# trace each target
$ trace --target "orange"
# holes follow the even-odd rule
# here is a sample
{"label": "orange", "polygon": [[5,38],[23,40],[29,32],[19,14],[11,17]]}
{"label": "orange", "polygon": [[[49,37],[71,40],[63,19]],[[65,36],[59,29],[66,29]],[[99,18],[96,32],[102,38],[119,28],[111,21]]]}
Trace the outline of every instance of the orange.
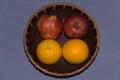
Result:
{"label": "orange", "polygon": [[89,50],[88,46],[85,41],[84,41],[80,39],[72,39],[70,40],[69,40],[64,44],[63,49],[63,56],[65,60],[71,64],[78,64],[82,63],[87,59],[89,54]]}
{"label": "orange", "polygon": [[58,42],[52,39],[47,39],[42,41],[38,44],[36,52],[38,58],[42,63],[47,64],[49,65],[54,64],[59,61],[60,58],[62,54],[62,50]]}

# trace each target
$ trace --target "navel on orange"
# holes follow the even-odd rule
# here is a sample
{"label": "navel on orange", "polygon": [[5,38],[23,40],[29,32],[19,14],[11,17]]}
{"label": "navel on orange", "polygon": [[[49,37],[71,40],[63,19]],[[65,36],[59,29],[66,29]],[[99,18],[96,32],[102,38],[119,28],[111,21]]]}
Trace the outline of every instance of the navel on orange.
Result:
{"label": "navel on orange", "polygon": [[69,40],[64,44],[63,49],[63,56],[66,61],[71,64],[78,64],[82,63],[87,59],[89,54],[89,50],[88,46],[85,41],[84,41],[80,39],[73,39]]}
{"label": "navel on orange", "polygon": [[60,58],[62,54],[62,50],[58,42],[54,40],[50,39],[47,39],[42,41],[38,44],[36,52],[38,58],[42,63],[47,64],[49,65],[54,64],[59,61]]}

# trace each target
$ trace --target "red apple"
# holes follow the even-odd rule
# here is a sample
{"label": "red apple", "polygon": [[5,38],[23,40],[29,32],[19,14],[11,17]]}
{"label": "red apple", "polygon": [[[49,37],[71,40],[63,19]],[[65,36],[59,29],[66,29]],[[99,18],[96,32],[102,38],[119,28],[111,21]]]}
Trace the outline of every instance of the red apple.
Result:
{"label": "red apple", "polygon": [[65,19],[64,24],[64,30],[67,36],[71,38],[84,38],[87,34],[89,29],[89,25],[87,19],[83,16],[80,14],[79,14],[76,13],[72,14]]}
{"label": "red apple", "polygon": [[37,26],[38,30],[40,34],[43,39],[57,39],[60,34],[62,30],[63,24],[61,18],[55,15],[51,15],[45,14],[39,17],[41,18],[38,19]]}

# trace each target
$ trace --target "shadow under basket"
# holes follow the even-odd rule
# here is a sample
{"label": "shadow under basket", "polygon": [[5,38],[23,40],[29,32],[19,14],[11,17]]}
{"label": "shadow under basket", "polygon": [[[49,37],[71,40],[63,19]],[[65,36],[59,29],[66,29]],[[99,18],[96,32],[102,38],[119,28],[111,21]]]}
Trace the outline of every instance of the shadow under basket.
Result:
{"label": "shadow under basket", "polygon": [[[56,77],[69,77],[78,74],[82,72],[90,66],[91,64],[95,59],[98,52],[99,46],[100,37],[99,33],[98,28],[95,21],[89,13],[87,12],[82,8],[81,7],[74,4],[62,2],[57,2],[59,3],[55,3],[49,4],[43,7],[38,10],[31,16],[26,25],[24,31],[24,48],[27,56],[29,60],[33,65],[34,67],[45,74],[50,75]],[[37,24],[38,18],[42,15],[46,13],[49,14],[54,14],[60,16],[63,20],[69,15],[72,13],[78,13],[85,17],[88,21],[90,29],[88,35],[83,39],[88,45],[90,51],[88,59],[83,63],[82,64],[72,65],[64,61],[63,56],[59,61],[59,62],[53,65],[46,65],[40,62],[37,57],[36,54],[36,48],[39,42],[42,41],[42,38],[41,38],[39,33],[37,29]],[[66,37],[64,33],[64,31],[62,31],[62,33],[57,40],[60,44],[62,46],[69,38]]]}

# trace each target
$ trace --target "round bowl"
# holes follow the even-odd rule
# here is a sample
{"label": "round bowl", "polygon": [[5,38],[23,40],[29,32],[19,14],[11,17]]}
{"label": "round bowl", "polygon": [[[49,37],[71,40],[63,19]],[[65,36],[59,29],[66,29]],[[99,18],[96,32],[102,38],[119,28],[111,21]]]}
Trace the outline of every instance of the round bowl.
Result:
{"label": "round bowl", "polygon": [[[99,47],[100,36],[99,33],[97,25],[95,21],[91,15],[86,11],[82,8],[81,7],[71,3],[61,2],[57,2],[59,3],[55,3],[49,4],[41,8],[34,13],[29,19],[25,27],[24,32],[24,48],[27,56],[29,60],[33,65],[34,67],[45,74],[50,75],[56,77],[69,77],[80,73],[87,69],[95,59],[97,55]],[[41,38],[40,36],[36,25],[39,17],[45,13],[50,14],[55,14],[59,16],[64,20],[66,17],[72,13],[78,13],[85,17],[88,20],[90,29],[88,35],[83,39],[88,45],[90,51],[89,56],[87,60],[81,64],[73,65],[66,62],[62,57],[59,62],[53,65],[46,65],[40,62],[37,57],[36,54],[36,48],[39,42],[43,40]],[[66,37],[64,33],[64,31],[62,31],[62,33],[57,40],[60,44],[62,46],[69,38]]]}

